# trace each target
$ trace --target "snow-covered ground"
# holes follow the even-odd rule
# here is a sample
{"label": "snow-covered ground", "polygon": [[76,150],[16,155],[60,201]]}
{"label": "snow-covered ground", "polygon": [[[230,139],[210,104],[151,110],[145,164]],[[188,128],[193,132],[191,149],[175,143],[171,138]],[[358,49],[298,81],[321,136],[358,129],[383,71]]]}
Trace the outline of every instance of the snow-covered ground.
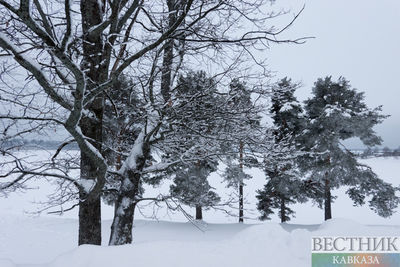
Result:
{"label": "snow-covered ground", "polygon": [[[61,216],[42,214],[38,216],[32,213],[38,208],[36,203],[45,200],[46,194],[51,193],[51,185],[43,181],[36,181],[37,188],[23,193],[10,194],[7,198],[0,198],[0,267],[29,266],[65,267],[158,266],[275,266],[310,266],[311,258],[311,236],[328,235],[332,236],[345,235],[374,235],[378,236],[393,235],[397,236],[400,231],[400,210],[389,219],[380,218],[366,207],[353,207],[348,197],[344,195],[345,188],[334,192],[338,197],[333,205],[333,220],[323,223],[323,211],[309,203],[294,206],[298,216],[288,224],[279,224],[277,216],[270,222],[260,222],[256,220],[258,213],[255,209],[255,190],[260,189],[265,181],[263,173],[257,170],[247,170],[255,177],[245,186],[247,215],[246,225],[236,224],[237,218],[227,216],[223,211],[209,210],[204,213],[205,222],[194,225],[186,220],[181,213],[168,211],[163,207],[159,208],[156,213],[158,220],[151,220],[155,210],[153,205],[142,205],[141,212],[136,212],[133,244],[121,247],[108,247],[82,246],[77,249],[77,211],[68,212]],[[393,158],[375,158],[362,161],[374,169],[386,181],[399,186],[400,160]],[[103,243],[107,243],[113,210],[111,206],[103,206]],[[233,191],[227,188],[216,172],[210,178],[210,182],[225,200]],[[147,188],[146,195],[151,196],[168,191],[170,181],[166,181],[157,188]],[[191,209],[184,208],[189,212],[195,212]],[[230,212],[237,212],[231,208]]]}

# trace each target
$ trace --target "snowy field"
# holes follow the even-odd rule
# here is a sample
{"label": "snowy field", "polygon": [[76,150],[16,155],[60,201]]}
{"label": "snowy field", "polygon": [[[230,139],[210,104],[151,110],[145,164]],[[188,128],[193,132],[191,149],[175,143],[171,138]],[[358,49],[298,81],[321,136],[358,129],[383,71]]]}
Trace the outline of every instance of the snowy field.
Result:
{"label": "snowy field", "polygon": [[[366,207],[353,207],[352,203],[344,193],[345,189],[335,190],[334,195],[338,196],[333,206],[333,220],[323,223],[323,211],[309,203],[293,206],[297,216],[287,224],[280,224],[277,216],[267,223],[256,220],[259,215],[256,209],[255,191],[263,186],[265,178],[262,172],[254,169],[246,171],[255,177],[247,183],[245,188],[246,202],[246,224],[236,224],[237,218],[228,216],[224,211],[210,210],[204,212],[204,223],[189,223],[181,213],[168,211],[164,206],[155,208],[154,205],[142,205],[140,211],[136,212],[133,244],[120,247],[108,247],[82,246],[77,249],[77,210],[67,212],[62,216],[50,215],[43,213],[39,216],[34,212],[39,208],[38,203],[46,199],[46,195],[52,193],[52,185],[45,181],[37,181],[31,185],[33,189],[23,193],[10,194],[7,198],[0,197],[0,267],[30,266],[65,267],[88,267],[175,266],[189,266],[193,267],[208,266],[311,266],[311,237],[322,235],[374,235],[378,236],[397,235],[400,231],[400,210],[389,219],[380,218]],[[374,169],[381,178],[398,186],[400,182],[400,159],[390,158],[375,158],[362,161]],[[210,182],[223,199],[227,199],[232,192],[220,178],[221,169],[209,177]],[[112,207],[103,205],[103,243],[107,245],[113,211]],[[146,188],[146,196],[154,196],[168,191],[170,181],[166,180],[163,184],[156,188]],[[186,212],[193,213],[195,209],[185,208]],[[237,213],[234,208],[228,212]]]}

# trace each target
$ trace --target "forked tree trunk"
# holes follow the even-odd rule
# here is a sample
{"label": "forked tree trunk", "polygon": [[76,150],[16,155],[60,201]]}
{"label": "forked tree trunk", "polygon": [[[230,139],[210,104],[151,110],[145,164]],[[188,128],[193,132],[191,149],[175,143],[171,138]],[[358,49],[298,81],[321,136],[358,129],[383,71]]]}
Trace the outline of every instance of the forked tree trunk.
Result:
{"label": "forked tree trunk", "polygon": [[325,179],[325,186],[324,203],[325,221],[331,219],[332,217],[331,204],[332,196],[331,198],[331,193],[330,184],[328,179]]}
{"label": "forked tree trunk", "polygon": [[202,220],[203,218],[202,211],[202,207],[200,206],[196,206],[196,212],[195,219],[198,220]]}

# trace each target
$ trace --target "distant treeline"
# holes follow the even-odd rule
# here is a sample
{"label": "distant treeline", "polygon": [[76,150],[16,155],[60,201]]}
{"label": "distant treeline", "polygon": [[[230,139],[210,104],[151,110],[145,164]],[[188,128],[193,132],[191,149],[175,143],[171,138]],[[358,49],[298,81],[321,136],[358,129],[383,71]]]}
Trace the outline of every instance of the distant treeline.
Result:
{"label": "distant treeline", "polygon": [[[3,141],[0,145],[0,149],[3,148],[3,149],[12,148],[17,148],[23,150],[42,149],[55,150],[65,143],[64,141],[47,140],[39,139],[13,139],[11,140]],[[63,148],[63,149],[72,150],[77,150],[78,148],[77,144],[75,143],[67,143]]]}
{"label": "distant treeline", "polygon": [[361,158],[380,157],[399,157],[400,155],[400,147],[395,149],[392,149],[388,147],[383,147],[385,148],[368,148],[362,151],[359,155]]}
{"label": "distant treeline", "polygon": [[[38,139],[15,139],[6,141],[0,144],[0,148],[6,148],[17,147],[21,149],[57,149],[66,142],[62,141],[48,140]],[[396,148],[397,149],[392,149],[388,147],[382,148],[371,148],[352,150],[353,153],[362,158],[381,157],[400,157],[400,147]],[[62,148],[69,150],[77,150],[79,149],[76,143],[68,143]]]}

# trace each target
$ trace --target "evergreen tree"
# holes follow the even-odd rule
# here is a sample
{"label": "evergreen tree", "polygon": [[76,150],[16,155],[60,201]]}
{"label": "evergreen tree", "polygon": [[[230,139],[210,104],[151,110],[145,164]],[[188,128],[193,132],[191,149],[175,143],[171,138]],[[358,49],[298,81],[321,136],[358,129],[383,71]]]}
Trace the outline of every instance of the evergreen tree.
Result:
{"label": "evergreen tree", "polygon": [[220,201],[220,197],[212,189],[208,182],[207,178],[210,173],[217,170],[217,162],[203,160],[177,170],[174,180],[174,184],[170,188],[171,195],[176,198],[181,202],[191,207],[196,207],[196,213],[195,220],[202,220],[203,218],[202,212],[203,208],[211,207],[215,205]]}
{"label": "evergreen tree", "polygon": [[[186,205],[196,208],[196,219],[202,219],[202,208],[210,207],[218,203],[220,199],[217,194],[213,191],[207,180],[210,173],[216,170],[218,162],[212,154],[218,151],[219,147],[219,141],[214,138],[209,138],[206,136],[217,136],[219,131],[222,118],[215,115],[220,114],[221,98],[218,96],[215,81],[211,78],[203,71],[196,72],[190,71],[185,75],[181,75],[178,79],[178,84],[174,96],[177,103],[169,112],[173,113],[174,118],[179,118],[179,125],[174,125],[174,139],[167,141],[175,141],[181,145],[177,146],[171,146],[171,150],[165,149],[165,158],[178,159],[182,157],[182,154],[190,152],[193,158],[198,158],[198,160],[183,164],[178,165],[175,169],[174,183],[170,188],[171,195]],[[168,174],[173,176],[173,171]]]}
{"label": "evergreen tree", "polygon": [[331,204],[332,200],[331,190],[345,185],[351,187],[347,192],[357,205],[363,204],[367,195],[374,196],[369,202],[370,207],[380,215],[386,217],[392,214],[393,208],[397,206],[399,201],[395,194],[396,189],[384,182],[375,175],[370,168],[357,162],[355,155],[348,150],[342,145],[342,141],[351,138],[359,138],[366,146],[381,145],[381,138],[374,132],[373,127],[387,117],[381,114],[381,106],[370,110],[364,102],[364,94],[352,89],[347,79],[341,78],[336,82],[329,77],[324,79],[319,79],[315,84],[313,90],[313,97],[305,101],[305,108],[308,120],[307,126],[303,136],[307,149],[310,153],[305,155],[302,162],[302,169],[307,171],[310,177],[309,184],[314,188],[310,191],[310,197],[314,198],[320,205],[324,204],[325,214],[325,221],[332,218]]}
{"label": "evergreen tree", "polygon": [[[233,115],[239,117],[235,125],[229,124],[226,126],[228,127],[227,131],[244,131],[249,133],[245,135],[251,135],[254,130],[260,125],[260,118],[258,114],[254,112],[254,107],[251,98],[251,91],[246,86],[246,84],[238,79],[233,79],[229,86],[228,101],[228,105]],[[225,145],[237,148],[237,153],[227,156],[226,161],[227,167],[224,174],[225,180],[228,184],[228,187],[232,187],[236,189],[238,193],[239,205],[239,221],[241,224],[244,220],[244,194],[243,190],[245,185],[244,181],[251,178],[251,176],[245,173],[243,169],[245,165],[250,166],[257,160],[246,155],[245,150],[245,145],[242,139],[239,139],[237,143],[231,143]]]}
{"label": "evergreen tree", "polygon": [[271,100],[272,105],[270,110],[274,124],[273,135],[273,143],[270,153],[264,158],[264,168],[267,178],[267,183],[262,190],[257,191],[257,198],[259,201],[257,207],[261,214],[261,220],[270,219],[270,215],[273,214],[275,209],[279,209],[279,216],[282,222],[289,221],[295,212],[287,206],[300,201],[305,201],[305,197],[302,191],[302,182],[300,179],[300,175],[297,169],[296,162],[299,147],[297,137],[303,127],[302,109],[300,104],[294,95],[297,85],[292,83],[290,79],[284,78],[273,89]]}
{"label": "evergreen tree", "polygon": [[267,181],[262,190],[258,190],[256,196],[258,200],[257,208],[261,213],[260,219],[265,220],[270,219],[270,215],[274,213],[274,210],[279,210],[278,215],[282,222],[287,222],[293,217],[295,212],[288,206],[297,202],[304,202],[306,199],[303,193],[303,184],[300,179],[300,175],[296,167],[296,159],[297,151],[290,145],[286,147],[279,143],[271,149],[271,154],[266,157],[264,161],[265,166],[264,170],[267,177]]}

